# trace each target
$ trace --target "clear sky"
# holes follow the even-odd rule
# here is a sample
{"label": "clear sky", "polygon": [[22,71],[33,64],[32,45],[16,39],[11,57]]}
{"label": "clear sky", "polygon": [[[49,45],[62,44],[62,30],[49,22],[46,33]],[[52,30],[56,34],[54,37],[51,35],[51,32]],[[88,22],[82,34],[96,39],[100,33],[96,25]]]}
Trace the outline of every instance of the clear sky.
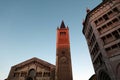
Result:
{"label": "clear sky", "polygon": [[73,76],[74,80],[87,80],[91,77],[90,76],[94,74],[94,71],[90,57],[87,45],[85,38],[82,33],[82,22],[86,15],[86,9],[87,7],[91,9],[92,9],[102,2],[102,0],[0,0],[0,80],[4,80],[8,76],[11,66],[13,66],[19,63],[34,57],[40,58],[53,64],[55,64],[56,58],[56,30],[58,26],[60,26],[62,20],[64,20],[66,26],[68,26],[70,30],[70,37],[72,61]]}

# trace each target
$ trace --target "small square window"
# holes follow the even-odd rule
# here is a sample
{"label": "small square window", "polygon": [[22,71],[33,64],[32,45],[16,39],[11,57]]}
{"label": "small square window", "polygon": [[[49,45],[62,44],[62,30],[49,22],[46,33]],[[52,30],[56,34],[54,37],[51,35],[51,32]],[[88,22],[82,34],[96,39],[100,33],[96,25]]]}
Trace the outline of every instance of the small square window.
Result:
{"label": "small square window", "polygon": [[98,30],[100,33],[101,29],[101,28],[99,28]]}
{"label": "small square window", "polygon": [[120,33],[120,28],[118,30]]}
{"label": "small square window", "polygon": [[120,47],[120,43],[118,43],[119,49]]}
{"label": "small square window", "polygon": [[98,23],[97,19],[95,22],[96,26]]}
{"label": "small square window", "polygon": [[112,22],[107,23],[108,26],[111,26],[112,24]]}
{"label": "small square window", "polygon": [[120,37],[119,33],[116,31],[112,32],[112,33],[116,39],[119,39]]}
{"label": "small square window", "polygon": [[14,72],[14,77],[19,77],[19,73],[17,71],[15,74]]}
{"label": "small square window", "polygon": [[113,9],[114,12],[119,12],[118,8],[116,7],[114,8]]}
{"label": "small square window", "polygon": [[114,12],[111,11],[107,13],[109,14],[107,15],[110,15]]}
{"label": "small square window", "polygon": [[120,20],[120,15],[119,18]]}
{"label": "small square window", "polygon": [[112,23],[118,22],[118,19],[116,18],[112,20],[114,22]]}
{"label": "small square window", "polygon": [[106,21],[107,20],[109,19],[107,15],[105,15],[107,14],[103,15],[103,17]]}
{"label": "small square window", "polygon": [[62,51],[63,56],[65,53],[65,51]]}
{"label": "small square window", "polygon": [[116,43],[115,45],[112,46],[112,49],[118,48],[117,47]]}
{"label": "small square window", "polygon": [[108,34],[107,37],[108,38],[112,37],[112,35],[110,34]]}
{"label": "small square window", "polygon": [[104,50],[109,51],[112,49],[109,47]]}
{"label": "small square window", "polygon": [[102,37],[103,42],[106,38],[104,37]]}
{"label": "small square window", "polygon": [[36,75],[38,77],[42,77],[42,72],[37,72]]}
{"label": "small square window", "polygon": [[100,18],[97,20],[101,21],[104,19]]}
{"label": "small square window", "polygon": [[102,28],[105,29],[106,27],[106,25],[103,25]]}

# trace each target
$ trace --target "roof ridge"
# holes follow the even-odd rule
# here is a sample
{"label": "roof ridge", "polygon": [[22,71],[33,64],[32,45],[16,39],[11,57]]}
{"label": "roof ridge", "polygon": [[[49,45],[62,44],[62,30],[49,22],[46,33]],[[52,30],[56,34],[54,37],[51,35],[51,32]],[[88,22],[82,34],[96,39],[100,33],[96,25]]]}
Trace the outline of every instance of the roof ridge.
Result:
{"label": "roof ridge", "polygon": [[24,65],[33,61],[38,61],[36,62],[43,63],[41,64],[51,67],[49,66],[54,66],[55,68],[55,65],[43,60],[36,57],[32,57],[34,58],[31,58],[20,63],[13,66],[14,67],[18,67],[22,65]]}

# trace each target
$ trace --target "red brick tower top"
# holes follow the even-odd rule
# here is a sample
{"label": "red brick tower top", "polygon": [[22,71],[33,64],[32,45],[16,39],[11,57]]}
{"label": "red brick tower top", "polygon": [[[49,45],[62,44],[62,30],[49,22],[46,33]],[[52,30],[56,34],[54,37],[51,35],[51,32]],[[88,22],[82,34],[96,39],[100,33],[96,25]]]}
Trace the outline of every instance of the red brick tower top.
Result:
{"label": "red brick tower top", "polygon": [[56,42],[57,46],[56,44],[57,48],[60,47],[70,47],[69,34],[69,28],[65,26],[64,21],[62,21],[60,28],[57,28],[57,44]]}

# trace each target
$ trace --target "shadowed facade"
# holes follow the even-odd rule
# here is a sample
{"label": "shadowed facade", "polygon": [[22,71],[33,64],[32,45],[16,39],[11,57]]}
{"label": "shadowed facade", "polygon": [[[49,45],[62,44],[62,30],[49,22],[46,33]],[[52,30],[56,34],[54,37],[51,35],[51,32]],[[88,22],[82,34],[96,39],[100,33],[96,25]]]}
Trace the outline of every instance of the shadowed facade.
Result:
{"label": "shadowed facade", "polygon": [[83,23],[83,33],[86,39],[88,46],[91,57],[91,58],[94,68],[96,74],[97,80],[120,80],[120,0],[103,0],[103,2],[101,3],[96,7],[92,10],[87,9],[87,14],[84,22]]}

